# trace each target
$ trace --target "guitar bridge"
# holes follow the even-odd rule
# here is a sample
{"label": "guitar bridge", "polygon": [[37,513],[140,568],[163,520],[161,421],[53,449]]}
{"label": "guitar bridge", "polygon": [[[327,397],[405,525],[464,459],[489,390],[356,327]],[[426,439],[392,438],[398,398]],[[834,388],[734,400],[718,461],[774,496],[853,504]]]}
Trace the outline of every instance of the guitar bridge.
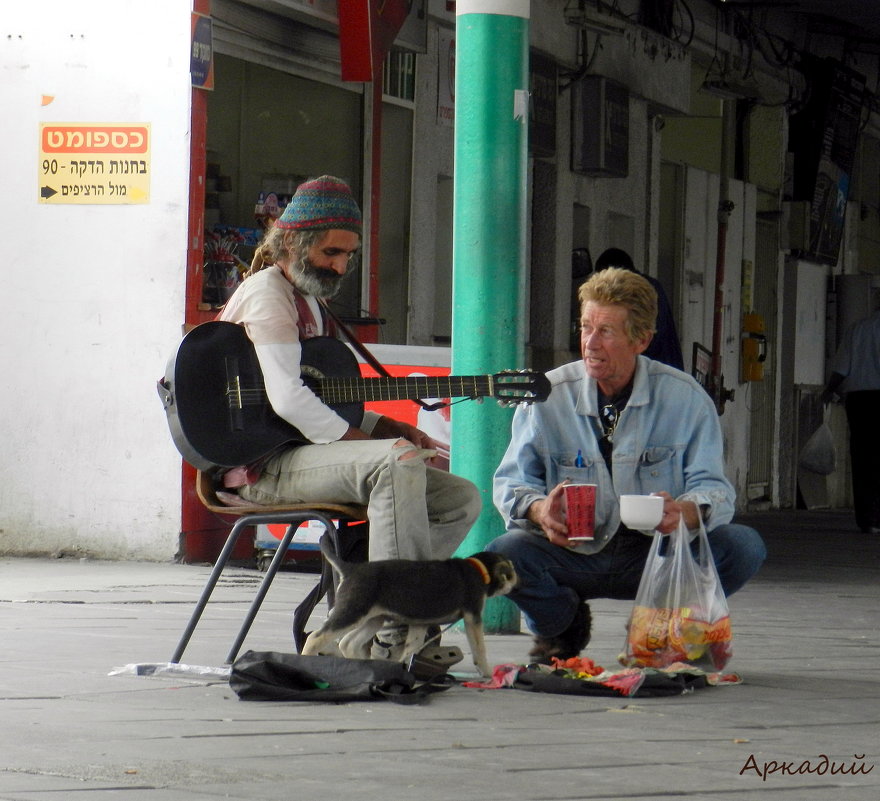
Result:
{"label": "guitar bridge", "polygon": [[225,359],[227,378],[226,396],[229,413],[229,425],[231,431],[244,431],[243,399],[238,359],[234,357],[229,357]]}

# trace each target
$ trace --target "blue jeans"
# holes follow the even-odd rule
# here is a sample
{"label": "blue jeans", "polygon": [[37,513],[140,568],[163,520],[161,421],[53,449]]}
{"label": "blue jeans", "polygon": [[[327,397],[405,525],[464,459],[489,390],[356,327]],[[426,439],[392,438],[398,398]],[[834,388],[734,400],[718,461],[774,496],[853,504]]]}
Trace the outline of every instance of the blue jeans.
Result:
{"label": "blue jeans", "polygon": [[[487,550],[502,554],[513,562],[521,582],[509,596],[523,612],[528,627],[534,634],[545,637],[556,637],[568,628],[580,603],[595,598],[631,600],[635,597],[653,537],[622,529],[599,553],[587,555],[551,543],[541,535],[516,529],[497,538],[487,546]],[[725,524],[708,532],[708,540],[725,595],[729,596],[738,590],[758,571],[766,557],[766,546],[757,531],[744,525]]]}

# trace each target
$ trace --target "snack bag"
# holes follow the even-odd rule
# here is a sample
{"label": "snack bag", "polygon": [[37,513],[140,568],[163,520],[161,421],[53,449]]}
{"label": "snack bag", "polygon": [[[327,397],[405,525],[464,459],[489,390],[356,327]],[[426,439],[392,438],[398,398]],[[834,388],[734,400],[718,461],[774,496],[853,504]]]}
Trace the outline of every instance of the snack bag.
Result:
{"label": "snack bag", "polygon": [[686,525],[681,520],[678,530],[667,536],[656,536],[648,556],[628,625],[625,648],[618,661],[629,667],[665,668],[676,662],[684,662],[711,672],[723,670],[732,655],[732,637],[728,607],[711,554],[706,533],[702,523],[697,539],[691,545]]}

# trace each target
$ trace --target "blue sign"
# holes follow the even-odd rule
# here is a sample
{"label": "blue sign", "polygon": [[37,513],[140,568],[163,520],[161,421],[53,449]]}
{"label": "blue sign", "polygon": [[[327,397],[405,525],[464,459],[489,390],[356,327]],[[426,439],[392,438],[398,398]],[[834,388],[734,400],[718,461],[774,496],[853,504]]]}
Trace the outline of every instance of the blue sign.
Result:
{"label": "blue sign", "polygon": [[193,13],[192,18],[192,33],[191,64],[190,69],[192,86],[201,88],[213,89],[213,58],[212,35],[212,21],[210,17]]}

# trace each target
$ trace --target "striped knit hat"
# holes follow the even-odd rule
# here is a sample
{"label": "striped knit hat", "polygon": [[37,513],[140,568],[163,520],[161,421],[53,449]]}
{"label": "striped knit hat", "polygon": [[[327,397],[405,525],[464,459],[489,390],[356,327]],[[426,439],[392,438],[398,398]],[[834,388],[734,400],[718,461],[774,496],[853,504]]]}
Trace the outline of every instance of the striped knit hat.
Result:
{"label": "striped knit hat", "polygon": [[275,227],[284,229],[305,230],[321,230],[340,229],[362,234],[362,219],[361,212],[348,185],[340,179],[329,175],[325,175],[305,182],[298,187],[292,199],[281,216],[275,223]]}

